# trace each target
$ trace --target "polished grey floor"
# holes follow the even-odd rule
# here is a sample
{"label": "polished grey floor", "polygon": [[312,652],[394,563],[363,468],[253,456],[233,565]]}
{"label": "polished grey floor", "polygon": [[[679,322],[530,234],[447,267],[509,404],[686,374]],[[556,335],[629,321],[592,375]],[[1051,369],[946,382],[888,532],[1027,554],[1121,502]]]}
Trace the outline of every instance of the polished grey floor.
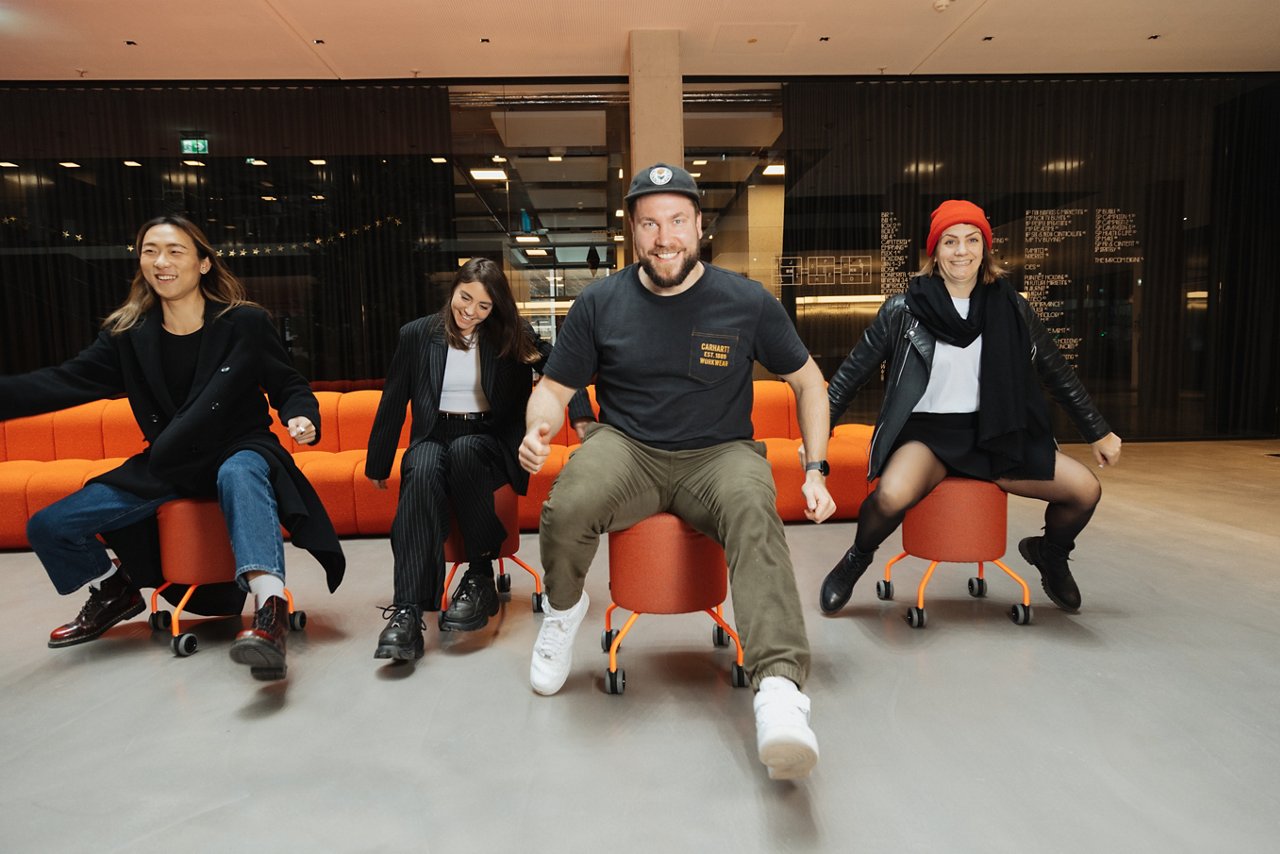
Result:
{"label": "polished grey floor", "polygon": [[[207,621],[195,628],[202,650],[179,660],[139,617],[92,644],[56,651],[44,647],[48,629],[73,615],[82,597],[57,598],[31,553],[0,553],[0,852],[114,852],[263,850],[480,852],[687,851],[1026,852],[1275,851],[1280,833],[1280,572],[1280,456],[1280,441],[1128,445],[1121,467],[1103,472],[1104,502],[1075,554],[1086,608],[1074,617],[1055,610],[1033,583],[1034,623],[1020,628],[1004,616],[1017,588],[996,570],[987,600],[968,598],[965,567],[941,566],[930,588],[928,629],[912,630],[901,617],[924,564],[908,558],[899,565],[897,602],[881,603],[865,579],[844,614],[824,619],[815,608],[819,579],[852,537],[853,524],[788,526],[814,654],[809,692],[823,757],[812,778],[799,784],[770,782],[755,759],[750,693],[729,686],[729,652],[712,648],[710,622],[700,615],[642,618],[625,648],[626,694],[604,695],[599,635],[608,589],[603,549],[589,582],[591,610],[567,687],[552,699],[533,695],[526,679],[536,624],[522,572],[500,617],[482,632],[443,639],[432,627],[426,657],[416,666],[390,666],[371,657],[391,581],[386,539],[348,540],[349,579],[330,597],[306,554],[290,549],[291,584],[311,623],[291,640],[287,682],[258,684],[227,658],[232,621]],[[1038,527],[1038,506],[1017,498],[1010,501],[1010,565],[1019,570],[1015,541]],[[521,555],[537,566],[537,538],[525,535]]]}

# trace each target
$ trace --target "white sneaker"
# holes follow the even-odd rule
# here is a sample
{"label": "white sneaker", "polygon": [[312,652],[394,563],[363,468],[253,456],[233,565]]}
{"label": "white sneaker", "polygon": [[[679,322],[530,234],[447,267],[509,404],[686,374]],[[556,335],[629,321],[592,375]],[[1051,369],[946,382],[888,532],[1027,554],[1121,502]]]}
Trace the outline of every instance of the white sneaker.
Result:
{"label": "white sneaker", "polygon": [[586,615],[589,602],[588,595],[584,591],[579,601],[570,609],[559,611],[546,604],[544,618],[533,649],[530,673],[531,686],[538,694],[551,695],[559,691],[565,682],[571,669],[573,641]]}
{"label": "white sneaker", "polygon": [[783,677],[767,677],[761,681],[760,688],[754,699],[757,733],[757,747],[760,761],[768,767],[770,779],[796,779],[806,777],[817,763],[819,753],[816,737],[809,725],[810,699],[790,680]]}

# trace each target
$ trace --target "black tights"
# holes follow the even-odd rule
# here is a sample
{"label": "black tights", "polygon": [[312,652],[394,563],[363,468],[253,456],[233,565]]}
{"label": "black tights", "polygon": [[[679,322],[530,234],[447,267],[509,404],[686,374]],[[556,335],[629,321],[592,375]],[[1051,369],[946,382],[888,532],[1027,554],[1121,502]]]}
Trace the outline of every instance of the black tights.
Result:
{"label": "black tights", "polygon": [[[931,492],[947,474],[945,465],[921,442],[907,442],[894,451],[881,474],[877,488],[864,500],[859,512],[854,548],[865,554],[872,552],[900,525],[907,511]],[[1058,452],[1056,456],[1054,478],[1050,480],[1024,480],[1000,479],[995,482],[1007,493],[1047,501],[1045,513],[1045,538],[1066,551],[1073,549],[1076,538],[1089,522],[1101,496],[1101,488],[1097,479],[1085,465]]]}

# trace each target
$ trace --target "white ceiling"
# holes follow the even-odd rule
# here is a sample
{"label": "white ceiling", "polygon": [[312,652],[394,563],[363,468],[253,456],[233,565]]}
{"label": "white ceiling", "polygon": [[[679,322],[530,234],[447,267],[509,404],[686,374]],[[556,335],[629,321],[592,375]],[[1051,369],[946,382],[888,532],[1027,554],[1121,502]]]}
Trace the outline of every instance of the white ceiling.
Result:
{"label": "white ceiling", "polygon": [[1280,69],[1280,7],[1275,0],[956,0],[939,13],[931,0],[653,0],[636,4],[595,0],[430,2],[423,0],[235,0],[178,4],[139,0],[0,0],[0,80],[340,80],[406,78],[617,77],[628,72],[628,33],[640,29],[674,29],[681,32],[682,74],[744,76],[1276,71]]}

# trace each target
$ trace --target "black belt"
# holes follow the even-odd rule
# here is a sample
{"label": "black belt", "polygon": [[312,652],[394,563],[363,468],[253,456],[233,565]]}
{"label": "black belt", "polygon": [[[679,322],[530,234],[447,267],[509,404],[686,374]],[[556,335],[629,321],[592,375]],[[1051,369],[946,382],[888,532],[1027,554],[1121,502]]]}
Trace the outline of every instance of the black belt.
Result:
{"label": "black belt", "polygon": [[484,412],[459,413],[447,412],[439,412],[438,417],[444,420],[453,420],[474,421],[485,420],[490,417],[490,412]]}

